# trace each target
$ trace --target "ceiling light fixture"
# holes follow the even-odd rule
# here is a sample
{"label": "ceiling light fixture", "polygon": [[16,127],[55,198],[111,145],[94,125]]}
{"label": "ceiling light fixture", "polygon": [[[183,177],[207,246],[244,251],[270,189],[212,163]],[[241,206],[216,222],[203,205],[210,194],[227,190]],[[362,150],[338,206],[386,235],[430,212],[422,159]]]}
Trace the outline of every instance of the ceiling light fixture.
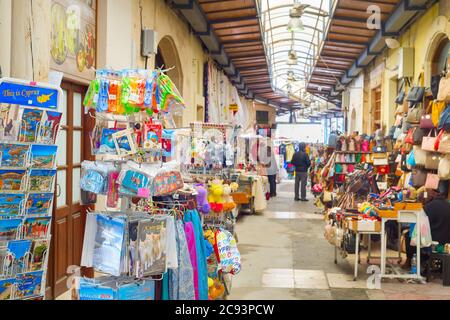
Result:
{"label": "ceiling light fixture", "polygon": [[307,5],[299,3],[294,3],[293,8],[289,10],[291,11],[289,13],[290,19],[287,27],[288,31],[292,32],[303,31],[304,29],[303,23],[301,20],[305,8],[309,7],[309,5]]}
{"label": "ceiling light fixture", "polygon": [[400,45],[399,41],[392,37],[390,37],[385,39],[385,42],[388,48],[392,49],[396,49],[400,47]]}
{"label": "ceiling light fixture", "polygon": [[295,50],[290,50],[288,54],[288,58],[287,63],[289,65],[297,65],[298,61],[297,54]]}

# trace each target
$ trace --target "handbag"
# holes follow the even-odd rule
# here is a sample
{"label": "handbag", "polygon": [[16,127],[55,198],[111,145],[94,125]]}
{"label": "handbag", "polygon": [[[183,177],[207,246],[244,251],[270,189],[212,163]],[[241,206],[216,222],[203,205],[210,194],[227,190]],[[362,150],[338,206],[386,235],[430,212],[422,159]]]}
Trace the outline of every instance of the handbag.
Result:
{"label": "handbag", "polygon": [[439,166],[439,162],[441,157],[438,154],[434,153],[427,153],[426,157],[425,168],[429,170],[437,170]]}
{"label": "handbag", "polygon": [[425,188],[427,189],[431,189],[436,190],[439,188],[439,184],[440,180],[438,175],[436,174],[428,173],[427,176],[425,184]]}
{"label": "handbag", "polygon": [[389,174],[390,172],[390,166],[388,165],[381,165],[383,166],[378,166],[376,169],[377,174]]}
{"label": "handbag", "polygon": [[439,90],[440,83],[441,77],[442,79],[442,74],[440,74],[432,76],[431,81],[431,83],[430,88],[432,93],[433,99],[437,99]]}
{"label": "handbag", "polygon": [[436,138],[437,137],[432,137],[431,134],[434,131],[435,133],[435,130],[431,130],[430,131],[428,135],[423,137],[422,142],[422,150],[426,151],[430,151],[432,152],[436,151],[434,147],[435,146]]}
{"label": "handbag", "polygon": [[367,140],[363,140],[361,144],[361,151],[364,152],[369,152],[369,141]]}
{"label": "handbag", "polygon": [[397,109],[396,110],[396,114],[398,115],[402,115],[407,112],[409,108],[408,103],[408,101],[406,100],[404,100],[403,104],[398,105]]}
{"label": "handbag", "polygon": [[423,101],[424,96],[425,92],[425,88],[422,83],[423,83],[423,74],[422,72],[419,76],[418,81],[421,85],[422,86],[413,86],[408,93],[406,100],[411,103],[410,104],[410,108],[414,108],[415,106]]}
{"label": "handbag", "polygon": [[409,109],[406,118],[406,122],[413,124],[419,124],[420,122],[421,117],[422,113],[422,110],[423,109],[414,107]]}
{"label": "handbag", "polygon": [[416,166],[416,162],[414,157],[414,153],[412,150],[408,155],[407,157],[406,164],[411,167],[415,167]]}
{"label": "handbag", "polygon": [[441,180],[450,180],[450,154],[448,154],[444,156],[446,157],[442,157],[440,161],[438,171],[438,175]]}
{"label": "handbag", "polygon": [[418,188],[416,187],[421,187],[425,185],[427,174],[425,171],[417,169],[414,169],[413,168],[411,177],[412,181],[412,186]]}
{"label": "handbag", "polygon": [[396,127],[393,135],[393,139],[396,139],[394,140],[398,139],[398,138],[402,133],[402,129],[398,127]]}
{"label": "handbag", "polygon": [[407,134],[410,128],[411,129],[413,127],[412,124],[410,124],[407,120],[406,122],[406,118],[403,119],[402,128],[402,133],[403,133]]}
{"label": "handbag", "polygon": [[440,142],[445,132],[444,130],[441,130],[437,136],[435,140],[434,148],[434,152],[435,151],[439,150]]}
{"label": "handbag", "polygon": [[410,129],[409,130],[405,138],[404,143],[413,145],[414,143],[414,133],[416,129],[416,127],[414,127]]}
{"label": "handbag", "polygon": [[373,165],[376,166],[381,166],[388,165],[388,159],[386,158],[374,158],[373,161]]}
{"label": "handbag", "polygon": [[424,130],[420,128],[416,128],[413,133],[413,144],[416,145],[421,145],[423,138],[425,135],[425,134]]}
{"label": "handbag", "polygon": [[446,76],[441,78],[439,84],[439,88],[437,96],[437,100],[440,101],[450,102],[450,74],[448,73],[447,72]]}
{"label": "handbag", "polygon": [[440,130],[443,129],[446,131],[450,131],[450,107],[448,106],[447,106],[440,116],[439,121],[437,128]]}
{"label": "handbag", "polygon": [[427,152],[423,150],[418,146],[415,146],[413,147],[414,157],[416,165],[425,166],[427,154]]}
{"label": "handbag", "polygon": [[450,153],[450,132],[445,132],[440,139],[439,146],[437,151],[441,153]]}
{"label": "handbag", "polygon": [[343,136],[340,140],[342,144],[341,145],[341,151],[345,151],[349,150],[347,148],[347,141]]}
{"label": "handbag", "polygon": [[405,89],[404,91],[405,82],[409,80],[406,77],[402,82],[400,88],[400,89],[396,98],[395,101],[396,104],[402,105],[404,101],[405,95]]}
{"label": "handbag", "polygon": [[446,107],[446,103],[442,101],[433,101],[431,113],[431,117],[434,127],[436,127],[438,126],[440,117],[442,113],[445,109]]}
{"label": "handbag", "polygon": [[348,151],[352,152],[356,151],[355,144],[355,140],[353,138],[349,138],[348,145]]}
{"label": "handbag", "polygon": [[428,106],[426,111],[422,114],[420,119],[420,123],[419,127],[422,129],[431,129],[435,127],[433,123],[432,118],[431,112],[434,101],[431,101]]}

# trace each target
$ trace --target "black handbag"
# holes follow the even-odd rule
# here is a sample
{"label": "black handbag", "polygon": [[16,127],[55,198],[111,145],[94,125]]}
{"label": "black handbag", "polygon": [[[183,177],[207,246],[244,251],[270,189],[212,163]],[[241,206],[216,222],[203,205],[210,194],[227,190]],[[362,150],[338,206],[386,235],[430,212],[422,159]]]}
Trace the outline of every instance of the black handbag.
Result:
{"label": "black handbag", "polygon": [[400,105],[403,104],[405,96],[405,89],[404,91],[405,82],[409,80],[406,77],[402,82],[400,88],[400,89],[396,98],[395,103]]}
{"label": "black handbag", "polygon": [[355,254],[356,250],[356,235],[353,233],[346,233],[343,238],[343,243],[344,251],[348,253],[349,254]]}
{"label": "black handbag", "polygon": [[434,100],[438,98],[437,97],[439,89],[439,84],[442,77],[442,74],[440,74],[432,76],[431,81],[431,89],[432,95]]}
{"label": "black handbag", "polygon": [[423,138],[426,134],[424,130],[417,127],[413,134],[413,137],[414,145],[421,145],[422,143]]}
{"label": "black handbag", "polygon": [[[417,86],[413,86],[408,93],[407,100],[410,104],[408,107],[413,108],[418,104],[423,102],[423,100],[425,92],[425,87]],[[419,77],[418,81],[420,84],[421,77],[422,79],[423,74],[422,73]]]}

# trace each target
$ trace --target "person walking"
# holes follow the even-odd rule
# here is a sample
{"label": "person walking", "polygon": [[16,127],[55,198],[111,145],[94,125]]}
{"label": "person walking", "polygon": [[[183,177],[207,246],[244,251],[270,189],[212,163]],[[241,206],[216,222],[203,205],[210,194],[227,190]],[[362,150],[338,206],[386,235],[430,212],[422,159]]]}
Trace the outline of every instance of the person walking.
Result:
{"label": "person walking", "polygon": [[[308,170],[311,165],[311,162],[309,156],[305,151],[306,147],[306,143],[300,143],[299,147],[299,151],[295,153],[292,159],[292,163],[295,167],[296,174],[295,181],[295,201],[310,201],[306,197],[306,191],[308,174]],[[301,198],[299,198],[299,190],[301,187]]]}
{"label": "person walking", "polygon": [[276,163],[275,153],[272,146],[268,146],[268,154],[270,158],[269,162],[266,166],[266,171],[270,187],[270,197],[276,197],[276,177],[278,169],[277,162]]}

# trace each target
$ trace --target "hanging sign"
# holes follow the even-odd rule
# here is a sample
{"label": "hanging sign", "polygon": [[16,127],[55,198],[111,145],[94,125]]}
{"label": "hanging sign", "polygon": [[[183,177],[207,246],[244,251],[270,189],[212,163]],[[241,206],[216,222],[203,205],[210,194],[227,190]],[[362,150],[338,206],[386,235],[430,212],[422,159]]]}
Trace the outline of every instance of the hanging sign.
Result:
{"label": "hanging sign", "polygon": [[57,109],[58,99],[58,90],[54,89],[41,87],[37,87],[32,85],[26,85],[3,81],[0,84],[0,103],[12,104],[50,109]]}

